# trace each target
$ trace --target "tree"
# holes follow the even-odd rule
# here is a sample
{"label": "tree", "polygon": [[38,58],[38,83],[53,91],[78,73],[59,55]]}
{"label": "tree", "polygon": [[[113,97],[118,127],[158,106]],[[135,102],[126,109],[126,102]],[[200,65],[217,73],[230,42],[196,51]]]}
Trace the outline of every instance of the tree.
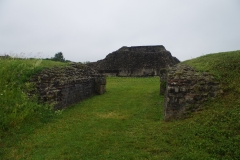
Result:
{"label": "tree", "polygon": [[58,54],[57,52],[53,58],[50,58],[55,61],[65,62],[65,59],[62,52],[58,52]]}
{"label": "tree", "polygon": [[88,64],[92,62],[89,61],[84,61],[86,62],[82,62],[82,64]]}

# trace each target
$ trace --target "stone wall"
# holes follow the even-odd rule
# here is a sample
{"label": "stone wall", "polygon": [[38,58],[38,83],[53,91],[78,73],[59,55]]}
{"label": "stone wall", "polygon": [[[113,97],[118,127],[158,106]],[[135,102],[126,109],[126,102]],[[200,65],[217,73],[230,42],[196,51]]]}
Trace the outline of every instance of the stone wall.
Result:
{"label": "stone wall", "polygon": [[70,66],[61,68],[57,67],[49,69],[45,69],[38,74],[31,77],[31,81],[36,85],[36,89],[35,94],[37,92],[40,101],[52,104],[54,104],[54,109],[62,109],[67,107],[75,103],[79,102],[96,94],[103,94],[106,90],[106,77],[100,74],[94,70],[87,66],[83,65],[79,63],[72,63]]}
{"label": "stone wall", "polygon": [[105,59],[90,63],[88,65],[103,74],[114,76],[155,76],[160,74],[160,69],[172,66],[180,62],[179,61],[176,57],[172,56],[170,52],[166,50],[164,46],[160,45],[156,45],[158,46],[143,46],[123,47],[118,50],[107,55]]}
{"label": "stone wall", "polygon": [[166,68],[162,68],[160,71],[160,94],[163,95],[165,94],[167,82],[167,69]]}
{"label": "stone wall", "polygon": [[210,98],[216,97],[218,94],[222,93],[219,83],[214,78],[211,74],[204,72],[202,73],[187,65],[178,64],[166,70],[163,70],[161,76],[160,74],[161,83],[165,83],[165,89],[163,85],[160,94],[165,93],[164,112],[164,116],[166,121],[173,119],[177,119],[186,118],[190,113],[195,112],[201,110],[203,106],[203,102],[207,101]]}

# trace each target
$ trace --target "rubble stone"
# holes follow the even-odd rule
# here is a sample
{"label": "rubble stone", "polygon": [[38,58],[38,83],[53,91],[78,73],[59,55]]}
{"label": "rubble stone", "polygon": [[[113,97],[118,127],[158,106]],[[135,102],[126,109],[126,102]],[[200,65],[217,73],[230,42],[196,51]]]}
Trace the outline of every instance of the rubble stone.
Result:
{"label": "rubble stone", "polygon": [[62,109],[67,107],[75,103],[79,102],[96,94],[104,94],[106,90],[105,88],[106,82],[106,77],[100,74],[96,71],[87,66],[80,63],[73,63],[67,67],[62,67],[48,68],[43,70],[38,74],[32,76],[30,82],[34,83],[36,87],[34,94],[38,94],[40,102],[44,102],[54,104],[54,109]]}
{"label": "rubble stone", "polygon": [[105,59],[90,63],[88,65],[101,73],[106,74],[104,75],[119,76],[155,76],[160,75],[160,69],[162,68],[166,68],[174,65],[180,62],[177,58],[172,56],[170,52],[166,50],[164,46],[160,45],[156,45],[158,46],[141,46],[123,47],[118,50],[107,55]]}
{"label": "rubble stone", "polygon": [[209,99],[209,98],[213,98],[223,92],[220,87],[219,82],[216,81],[212,75],[206,72],[202,73],[187,65],[178,64],[168,69],[162,69],[160,73],[160,94],[165,94],[164,111],[164,116],[166,121],[173,119],[180,119],[188,117],[190,113],[198,111],[202,109],[203,103]]}

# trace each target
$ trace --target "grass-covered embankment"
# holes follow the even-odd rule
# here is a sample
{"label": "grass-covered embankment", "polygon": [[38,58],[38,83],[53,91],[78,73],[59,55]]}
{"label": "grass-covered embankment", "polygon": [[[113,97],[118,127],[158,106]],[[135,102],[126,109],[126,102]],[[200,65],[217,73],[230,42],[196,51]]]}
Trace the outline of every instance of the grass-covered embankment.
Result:
{"label": "grass-covered embankment", "polygon": [[34,86],[27,81],[30,79],[30,76],[40,71],[44,68],[52,67],[57,66],[64,66],[68,63],[63,63],[46,60],[38,59],[23,59],[7,57],[5,58],[0,58],[0,145],[2,142],[2,138],[8,135],[15,133],[28,125],[32,124],[36,125],[39,122],[47,121],[54,114],[50,106],[38,104],[36,97],[29,97],[28,94],[33,88]]}
{"label": "grass-covered embankment", "polygon": [[224,93],[219,97],[206,103],[204,111],[194,115],[193,117],[182,121],[177,121],[167,124],[172,128],[170,129],[175,136],[173,136],[177,142],[176,150],[171,155],[172,158],[181,159],[181,158],[186,159],[240,159],[240,152],[239,148],[240,144],[240,90],[240,51],[234,51],[232,52],[226,52],[213,54],[209,54],[204,56],[183,62],[192,66],[201,71],[207,71],[211,73],[219,80]]}
{"label": "grass-covered embankment", "polygon": [[19,134],[17,140],[11,142],[10,138],[4,140],[2,152],[5,159],[171,159],[236,159],[240,159],[240,152],[239,148],[240,144],[240,91],[239,81],[240,73],[240,51],[212,54],[204,56],[184,62],[202,71],[208,71],[214,74],[215,77],[221,81],[224,92],[219,98],[213,99],[206,103],[203,111],[196,113],[190,118],[183,120],[168,122],[163,122],[163,96],[159,96],[159,78],[107,78],[107,92],[103,95],[93,97],[62,112],[61,118],[55,120],[44,125],[27,135]]}

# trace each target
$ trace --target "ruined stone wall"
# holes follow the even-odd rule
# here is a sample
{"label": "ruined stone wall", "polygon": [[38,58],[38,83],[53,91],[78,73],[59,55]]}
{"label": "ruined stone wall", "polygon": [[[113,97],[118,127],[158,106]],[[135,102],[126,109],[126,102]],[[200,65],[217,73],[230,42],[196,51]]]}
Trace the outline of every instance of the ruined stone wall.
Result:
{"label": "ruined stone wall", "polygon": [[164,116],[166,121],[173,119],[179,119],[187,117],[190,113],[195,112],[201,110],[203,106],[203,102],[204,102],[210,98],[216,97],[220,93],[222,93],[219,83],[214,78],[211,74],[204,72],[202,73],[187,65],[178,64],[168,69],[163,71],[160,77],[162,83],[166,82],[165,88],[164,87],[160,93],[165,93],[164,112]]}
{"label": "ruined stone wall", "polygon": [[139,52],[156,52],[167,51],[163,45],[157,45],[155,46],[133,46],[129,47],[125,46],[121,47],[118,51],[124,51]]}
{"label": "ruined stone wall", "polygon": [[180,62],[179,61],[176,57],[172,56],[170,52],[165,49],[164,46],[160,45],[158,46],[139,46],[127,47],[123,47],[118,50],[107,55],[105,59],[95,62],[88,64],[91,67],[97,70],[101,73],[108,75],[121,76],[155,76],[160,74],[160,69],[172,66]]}
{"label": "ruined stone wall", "polygon": [[35,93],[37,92],[40,101],[52,104],[54,104],[54,109],[62,109],[67,107],[75,103],[79,102],[96,94],[103,94],[106,90],[105,86],[106,84],[106,77],[100,74],[94,70],[87,66],[83,65],[79,63],[74,63],[70,66],[61,68],[57,67],[49,69],[45,69],[40,73],[31,77],[31,81],[36,85],[36,89]]}
{"label": "ruined stone wall", "polygon": [[164,95],[166,90],[167,80],[167,73],[168,69],[166,68],[162,68],[160,71],[160,95]]}

